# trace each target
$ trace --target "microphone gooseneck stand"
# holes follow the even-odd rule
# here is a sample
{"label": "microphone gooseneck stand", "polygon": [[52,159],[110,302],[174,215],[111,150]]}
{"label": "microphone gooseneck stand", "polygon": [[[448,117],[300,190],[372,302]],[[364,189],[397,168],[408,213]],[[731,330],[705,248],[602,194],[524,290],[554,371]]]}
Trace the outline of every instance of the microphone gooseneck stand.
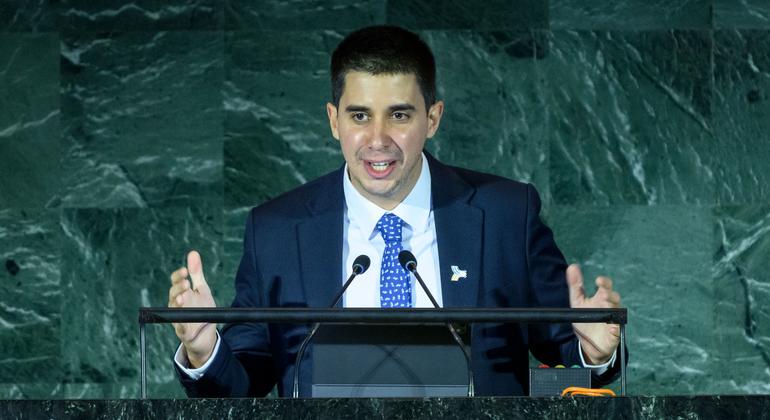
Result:
{"label": "microphone gooseneck stand", "polygon": [[[409,250],[402,250],[398,256],[399,261],[402,267],[413,274],[418,281],[420,285],[427,295],[435,308],[440,308],[436,300],[426,286],[416,269],[417,265],[415,256]],[[454,340],[461,349],[466,360],[468,373],[468,397],[475,397],[474,379],[470,355],[465,347],[464,343],[454,327],[451,323],[446,323],[446,324]]]}
{"label": "microphone gooseneck stand", "polygon": [[[370,262],[370,258],[365,255],[359,255],[354,261],[352,268],[352,273],[334,299],[329,308],[334,308],[340,300],[346,290],[352,282],[355,277],[363,273],[369,268]],[[295,360],[295,366],[293,378],[293,385],[292,398],[299,398],[299,374],[302,358],[307,346],[317,331],[321,324],[320,322],[316,322],[313,326],[310,332],[301,344]]]}

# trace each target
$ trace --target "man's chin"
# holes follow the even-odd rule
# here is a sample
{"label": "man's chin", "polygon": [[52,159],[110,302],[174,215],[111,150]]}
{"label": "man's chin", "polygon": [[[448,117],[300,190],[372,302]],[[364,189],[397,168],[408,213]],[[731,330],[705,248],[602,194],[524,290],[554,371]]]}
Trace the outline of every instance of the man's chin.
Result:
{"label": "man's chin", "polygon": [[384,199],[391,198],[395,193],[398,185],[396,181],[392,179],[366,179],[360,186],[366,194],[373,197],[384,198]]}
{"label": "man's chin", "polygon": [[368,195],[375,197],[386,199],[391,198],[394,194],[395,189],[391,180],[386,182],[381,182],[381,184],[387,184],[385,185],[374,185],[370,184],[364,186],[364,189]]}
{"label": "man's chin", "polygon": [[404,197],[400,197],[400,185],[399,180],[374,180],[368,179],[363,183],[355,182],[354,185],[357,191],[369,201],[385,209],[393,209]]}

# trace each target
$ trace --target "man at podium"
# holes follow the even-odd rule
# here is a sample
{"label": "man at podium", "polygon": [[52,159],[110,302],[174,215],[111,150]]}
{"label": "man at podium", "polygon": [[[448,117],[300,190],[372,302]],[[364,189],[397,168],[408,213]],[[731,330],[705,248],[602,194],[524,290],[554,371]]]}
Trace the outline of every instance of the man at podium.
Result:
{"label": "man at podium", "polygon": [[[609,277],[596,278],[597,293],[585,296],[581,271],[575,264],[568,267],[547,226],[539,218],[540,200],[534,186],[496,176],[444,165],[422,149],[439,128],[445,104],[436,98],[435,63],[431,50],[416,34],[394,26],[373,26],[351,33],[338,45],[331,58],[332,99],[326,106],[332,136],[339,141],[346,165],[251,210],[246,222],[243,254],[236,277],[234,307],[327,307],[351,272],[352,263],[359,254],[371,257],[371,267],[353,282],[343,298],[343,307],[433,307],[428,297],[396,260],[399,251],[409,249],[420,263],[420,275],[441,307],[615,308],[621,303]],[[305,326],[247,324],[229,325],[219,333],[212,324],[174,324],[181,344],[174,358],[181,381],[189,396],[204,397],[264,396],[277,384],[279,396],[291,393],[296,351],[308,330]],[[604,324],[545,325],[477,324],[471,328],[472,364],[477,395],[524,395],[527,391],[529,352],[545,364],[592,367],[594,384],[605,384],[618,375],[619,326]],[[194,250],[187,255],[187,266],[172,272],[168,307],[211,307],[216,306],[204,277],[200,255]]]}

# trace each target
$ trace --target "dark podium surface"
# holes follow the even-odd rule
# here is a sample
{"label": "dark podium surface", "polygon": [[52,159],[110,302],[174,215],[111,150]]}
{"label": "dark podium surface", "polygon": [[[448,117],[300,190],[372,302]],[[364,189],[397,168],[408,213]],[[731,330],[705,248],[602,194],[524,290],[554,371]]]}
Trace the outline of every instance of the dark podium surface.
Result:
{"label": "dark podium surface", "polygon": [[393,399],[204,399],[178,400],[0,400],[0,418],[5,420],[49,418],[62,419],[130,419],[199,418],[312,419],[413,419],[417,418],[446,419],[527,419],[534,418],[557,419],[654,419],[676,418],[699,419],[770,419],[770,395],[764,396],[690,396],[591,398],[530,398],[526,397]]}

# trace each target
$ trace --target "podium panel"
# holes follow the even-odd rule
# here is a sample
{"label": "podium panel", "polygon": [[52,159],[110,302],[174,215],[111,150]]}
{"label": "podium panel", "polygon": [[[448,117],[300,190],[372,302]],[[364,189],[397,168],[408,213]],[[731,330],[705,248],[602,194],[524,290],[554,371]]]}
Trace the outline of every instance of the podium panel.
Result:
{"label": "podium panel", "polygon": [[[466,397],[468,390],[468,375],[467,364],[463,353],[445,325],[396,325],[324,324],[319,329],[314,339],[312,354],[313,378],[312,397]],[[469,337],[463,338],[470,353]]]}

